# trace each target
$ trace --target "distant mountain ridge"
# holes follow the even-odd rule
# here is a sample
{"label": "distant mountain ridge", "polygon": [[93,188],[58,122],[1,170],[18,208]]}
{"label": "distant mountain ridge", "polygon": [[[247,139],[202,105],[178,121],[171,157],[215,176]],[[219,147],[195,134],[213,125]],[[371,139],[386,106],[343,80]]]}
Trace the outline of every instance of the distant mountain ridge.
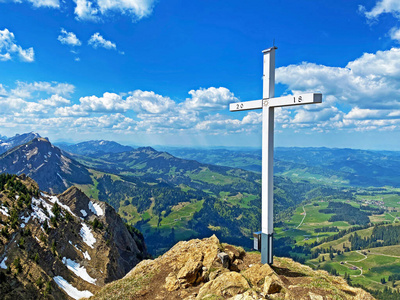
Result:
{"label": "distant mountain ridge", "polygon": [[[381,186],[390,185],[400,188],[400,152],[396,151],[388,151],[366,150],[343,148],[308,147],[304,148],[298,147],[277,147],[274,151],[274,170],[275,174],[289,177],[307,174],[310,178],[316,177],[333,178],[337,178],[337,181],[351,185],[360,186]],[[261,170],[261,150],[249,150],[209,149],[172,148],[168,150],[172,155],[186,159],[194,159],[200,162],[225,166],[241,168],[246,170],[260,172]]]}
{"label": "distant mountain ridge", "polygon": [[129,146],[125,146],[113,141],[99,140],[93,140],[91,141],[87,141],[76,144],[69,145],[65,144],[60,144],[59,146],[61,149],[74,154],[89,156],[94,156],[101,155],[107,153],[117,153],[129,151],[133,150],[134,148]]}

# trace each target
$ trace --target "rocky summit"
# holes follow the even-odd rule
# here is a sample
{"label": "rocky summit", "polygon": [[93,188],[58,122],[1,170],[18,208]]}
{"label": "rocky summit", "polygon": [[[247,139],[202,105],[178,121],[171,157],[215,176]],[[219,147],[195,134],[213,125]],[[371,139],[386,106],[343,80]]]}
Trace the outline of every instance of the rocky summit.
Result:
{"label": "rocky summit", "polygon": [[24,175],[19,176],[0,173],[0,299],[78,299],[91,296],[106,284],[123,277],[144,258],[148,256],[142,234],[131,226],[126,226],[111,206],[103,202],[89,198],[75,186],[58,195],[52,195],[40,191],[36,182]]}
{"label": "rocky summit", "polygon": [[324,300],[331,299],[354,299],[365,300],[374,299],[370,294],[361,289],[349,286],[343,278],[332,276],[324,271],[315,271],[288,258],[275,258],[273,266],[260,264],[260,254],[255,252],[247,253],[241,248],[226,244],[221,244],[216,236],[200,240],[198,239],[178,243],[168,252],[154,260],[145,260],[140,263],[122,279],[118,280],[107,285],[94,295],[90,300],[101,299],[184,299],[188,300],[203,299],[224,299],[239,300],[262,299]]}

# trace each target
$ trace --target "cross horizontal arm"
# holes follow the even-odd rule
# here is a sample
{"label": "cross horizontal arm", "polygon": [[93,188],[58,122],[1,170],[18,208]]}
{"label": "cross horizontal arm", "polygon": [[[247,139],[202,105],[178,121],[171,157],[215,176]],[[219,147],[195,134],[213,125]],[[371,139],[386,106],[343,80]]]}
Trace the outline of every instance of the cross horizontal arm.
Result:
{"label": "cross horizontal arm", "polygon": [[275,98],[248,101],[244,102],[232,103],[230,105],[230,111],[243,111],[247,110],[260,109],[264,106],[275,107],[289,106],[298,105],[303,105],[307,104],[320,103],[322,102],[322,94],[318,93],[308,93],[300,95],[292,96],[294,95]]}

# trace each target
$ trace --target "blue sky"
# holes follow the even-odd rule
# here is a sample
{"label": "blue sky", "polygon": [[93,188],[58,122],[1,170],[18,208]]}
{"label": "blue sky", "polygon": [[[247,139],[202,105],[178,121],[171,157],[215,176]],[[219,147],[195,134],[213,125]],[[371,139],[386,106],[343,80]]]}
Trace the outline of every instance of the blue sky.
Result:
{"label": "blue sky", "polygon": [[279,1],[255,0],[248,3],[244,1],[110,0],[0,0],[0,135],[11,136],[17,133],[36,131],[54,141],[80,141],[92,139],[107,139],[134,145],[205,146],[246,146],[259,147],[261,143],[261,111],[234,113],[227,111],[230,102],[260,99],[262,95],[262,50],[276,44],[276,96],[308,92],[323,92],[323,104],[304,107],[276,109],[275,146],[316,146],[400,150],[400,0],[362,1],[347,0],[303,1]]}

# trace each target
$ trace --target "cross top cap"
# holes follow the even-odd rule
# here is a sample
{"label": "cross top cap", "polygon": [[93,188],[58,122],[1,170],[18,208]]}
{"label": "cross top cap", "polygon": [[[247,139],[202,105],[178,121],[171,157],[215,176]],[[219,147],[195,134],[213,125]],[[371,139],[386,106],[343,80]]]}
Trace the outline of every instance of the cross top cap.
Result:
{"label": "cross top cap", "polygon": [[274,46],[272,47],[271,47],[262,51],[262,53],[267,53],[273,50],[278,49],[278,47]]}

